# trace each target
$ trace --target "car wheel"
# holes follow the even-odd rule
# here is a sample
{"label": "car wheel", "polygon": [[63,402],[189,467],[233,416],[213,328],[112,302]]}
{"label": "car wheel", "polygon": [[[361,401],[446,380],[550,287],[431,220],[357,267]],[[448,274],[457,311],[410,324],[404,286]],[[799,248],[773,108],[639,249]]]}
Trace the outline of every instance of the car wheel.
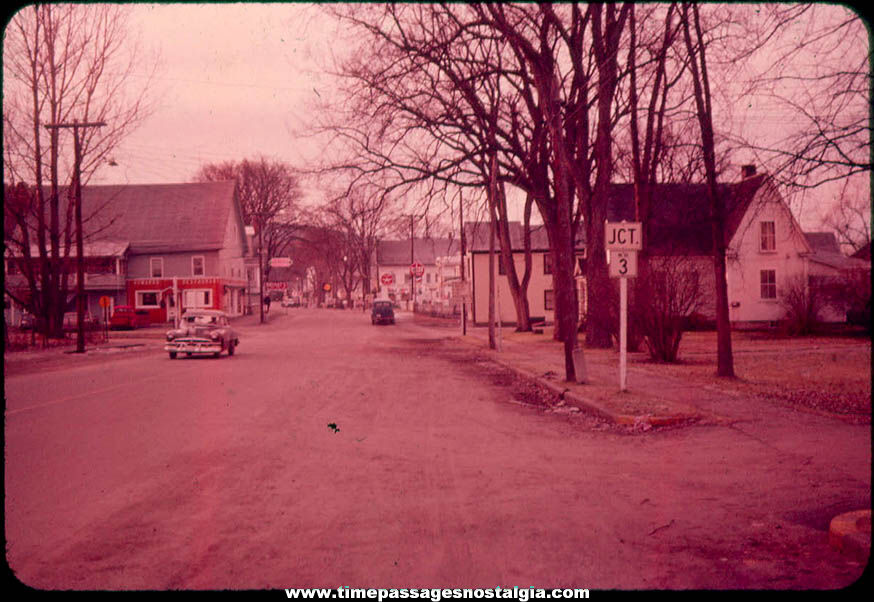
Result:
{"label": "car wheel", "polygon": [[228,356],[233,356],[235,352],[235,344],[232,340],[229,345],[227,350]]}
{"label": "car wheel", "polygon": [[177,353],[175,352],[169,352],[169,357],[171,360],[176,359],[177,355]]}

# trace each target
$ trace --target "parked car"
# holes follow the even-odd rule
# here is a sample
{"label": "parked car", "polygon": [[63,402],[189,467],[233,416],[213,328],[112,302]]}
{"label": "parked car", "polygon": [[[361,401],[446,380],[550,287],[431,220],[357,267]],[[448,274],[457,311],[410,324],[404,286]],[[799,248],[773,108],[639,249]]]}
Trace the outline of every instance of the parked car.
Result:
{"label": "parked car", "polygon": [[[64,313],[62,327],[65,332],[74,332],[78,330],[78,315],[76,311]],[[89,312],[85,312],[83,322],[85,330],[95,330],[98,328],[99,324],[96,318]]]}
{"label": "parked car", "polygon": [[110,319],[109,327],[114,330],[119,329],[134,329],[149,326],[150,322],[149,314],[147,310],[136,310],[131,306],[121,305],[115,307],[114,311]]}
{"label": "parked car", "polygon": [[371,318],[372,324],[382,323],[385,322],[391,324],[395,324],[395,318],[393,308],[391,301],[385,300],[375,300],[372,307]]}
{"label": "parked car", "polygon": [[286,297],[282,299],[281,304],[282,307],[298,307],[301,305],[299,297]]}
{"label": "parked car", "polygon": [[222,351],[227,351],[228,356],[233,356],[239,343],[238,333],[230,325],[226,313],[220,310],[198,309],[186,310],[181,319],[180,327],[167,332],[165,349],[169,354],[170,359],[175,359],[179,353],[183,353],[187,356],[200,355],[212,355],[218,358]]}

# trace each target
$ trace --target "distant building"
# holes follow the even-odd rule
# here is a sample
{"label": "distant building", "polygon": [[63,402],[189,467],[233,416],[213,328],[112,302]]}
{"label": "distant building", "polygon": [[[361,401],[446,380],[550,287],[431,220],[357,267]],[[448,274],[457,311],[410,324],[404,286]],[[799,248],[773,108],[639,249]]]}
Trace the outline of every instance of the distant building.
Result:
{"label": "distant building", "polygon": [[[377,244],[374,269],[370,271],[374,275],[375,281],[372,290],[378,290],[376,297],[388,298],[398,304],[408,305],[413,296],[413,277],[410,270],[412,263],[420,263],[423,267],[423,273],[415,283],[415,300],[417,304],[427,304],[438,303],[440,299],[439,284],[438,258],[460,254],[460,245],[458,240],[443,238],[414,238],[411,244],[411,240],[383,240]],[[391,284],[385,284],[383,280],[390,280]],[[384,279],[387,274],[391,276]]]}
{"label": "distant building", "polygon": [[[470,281],[471,299],[471,319],[475,325],[488,325],[489,289],[489,223],[465,223],[466,249],[465,262],[466,280]],[[532,320],[554,322],[555,300],[552,270],[552,257],[545,226],[537,225],[531,227],[531,275],[528,286],[529,313]],[[500,242],[496,239],[495,269],[498,276],[496,290],[496,309],[499,313],[497,318],[504,324],[516,324],[516,313],[500,250]],[[524,236],[523,224],[513,221],[508,223],[513,259],[517,273],[521,279],[525,269]],[[584,241],[579,236],[576,246],[577,261],[575,270],[581,308],[581,314],[585,314],[585,282],[583,278],[585,255]]]}

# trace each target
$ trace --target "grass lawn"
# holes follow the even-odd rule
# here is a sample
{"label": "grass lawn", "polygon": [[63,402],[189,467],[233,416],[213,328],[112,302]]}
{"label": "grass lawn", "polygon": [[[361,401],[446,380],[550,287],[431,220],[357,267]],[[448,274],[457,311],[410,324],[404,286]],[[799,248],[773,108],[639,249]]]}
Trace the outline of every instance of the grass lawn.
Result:
{"label": "grass lawn", "polygon": [[855,421],[870,422],[871,412],[871,340],[863,337],[784,337],[767,333],[735,331],[732,335],[732,342],[736,379],[724,379],[716,377],[716,332],[692,332],[685,335],[680,347],[680,362],[676,364],[652,363],[645,354],[635,355],[633,362],[635,366],[662,374],[755,395],[775,397],[795,405],[842,415]]}

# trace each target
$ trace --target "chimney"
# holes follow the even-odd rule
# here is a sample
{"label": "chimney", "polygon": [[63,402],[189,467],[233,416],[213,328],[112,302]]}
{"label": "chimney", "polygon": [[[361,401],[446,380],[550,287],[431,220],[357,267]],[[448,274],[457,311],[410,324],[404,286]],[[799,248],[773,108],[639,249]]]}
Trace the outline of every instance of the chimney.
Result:
{"label": "chimney", "polygon": [[756,165],[749,164],[741,166],[742,178],[743,179],[749,178],[756,175]]}

